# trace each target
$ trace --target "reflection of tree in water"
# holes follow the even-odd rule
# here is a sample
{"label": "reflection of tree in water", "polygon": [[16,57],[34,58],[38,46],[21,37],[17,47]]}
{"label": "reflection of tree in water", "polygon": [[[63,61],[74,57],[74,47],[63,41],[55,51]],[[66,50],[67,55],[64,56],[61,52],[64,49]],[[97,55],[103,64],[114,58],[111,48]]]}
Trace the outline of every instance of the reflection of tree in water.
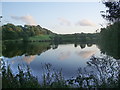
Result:
{"label": "reflection of tree in water", "polygon": [[120,39],[120,28],[119,30],[120,26],[120,22],[116,22],[118,23],[115,23],[106,27],[107,28],[101,28],[101,31],[99,35],[99,42],[97,43],[99,48],[100,48],[101,52],[101,53],[106,54],[115,58],[116,59],[120,59],[120,41],[119,43]]}
{"label": "reflection of tree in water", "polygon": [[77,47],[77,43],[76,44],[75,42],[74,47]]}
{"label": "reflection of tree in water", "polygon": [[101,52],[101,53],[109,55],[117,59],[120,59],[120,50],[119,46],[120,48],[120,43],[117,43],[117,41],[109,41],[105,42],[102,42],[98,43],[98,48],[100,48]]}
{"label": "reflection of tree in water", "polygon": [[37,43],[32,43],[27,46],[26,49],[26,53],[24,54],[28,55],[32,55],[41,54],[41,53],[46,51],[46,50],[50,49],[50,45],[49,44],[51,43],[41,43],[37,42],[39,43],[35,42]]}
{"label": "reflection of tree in water", "polygon": [[45,42],[44,44],[44,42],[40,43],[40,42],[29,43],[25,43],[19,42],[20,43],[10,42],[6,42],[8,43],[3,43],[2,48],[3,46],[3,48],[2,52],[3,56],[7,57],[11,58],[9,57],[20,56],[24,54],[27,56],[31,55],[35,55],[38,54],[39,55],[43,52],[49,49],[50,49],[50,43]]}
{"label": "reflection of tree in water", "polygon": [[80,44],[81,49],[85,48],[86,46],[86,44]]}
{"label": "reflection of tree in water", "polygon": [[58,48],[58,44],[54,44],[52,45],[51,46],[52,49],[57,49]]}
{"label": "reflection of tree in water", "polygon": [[82,49],[86,47],[86,44],[87,44],[87,47],[90,47],[94,44],[90,43],[83,43],[80,44],[76,43],[75,42],[74,47],[77,47],[79,44],[81,48]]}
{"label": "reflection of tree in water", "polygon": [[81,49],[85,48],[86,46],[86,44],[80,44],[75,43],[74,46],[74,47],[78,47],[76,46],[80,45]]}
{"label": "reflection of tree in water", "polygon": [[90,47],[93,45],[90,43],[88,43],[87,46]]}

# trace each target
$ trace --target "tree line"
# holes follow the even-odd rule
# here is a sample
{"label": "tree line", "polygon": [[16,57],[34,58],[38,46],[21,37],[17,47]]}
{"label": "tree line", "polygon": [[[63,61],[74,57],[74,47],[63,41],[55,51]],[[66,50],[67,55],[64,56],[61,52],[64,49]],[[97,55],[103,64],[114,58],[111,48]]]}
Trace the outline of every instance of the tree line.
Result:
{"label": "tree line", "polygon": [[54,33],[49,30],[45,28],[43,28],[39,25],[35,26],[27,25],[22,26],[20,25],[16,26],[13,24],[8,23],[8,24],[2,26],[2,40],[7,40],[22,39],[28,39],[26,38],[30,37],[43,34],[46,35],[52,34]]}
{"label": "tree line", "polygon": [[92,43],[97,41],[98,38],[97,38],[99,34],[100,33],[82,33],[84,32],[80,33],[68,34],[61,34],[55,35],[53,39],[55,43],[56,42],[67,42],[78,43],[82,42],[87,43],[93,42]]}
{"label": "tree line", "polygon": [[43,28],[39,25],[35,26],[27,25],[22,26],[18,25],[17,26],[13,24],[8,23],[8,24],[2,26],[2,40],[16,40],[21,39],[25,41],[28,41],[28,38],[31,37],[41,35],[51,35],[50,39],[52,40],[50,41],[59,42],[91,42],[96,40],[98,34],[96,33],[92,33],[94,34],[90,33],[85,33],[81,32],[83,33],[68,34],[58,34],[54,33],[51,31],[47,29]]}

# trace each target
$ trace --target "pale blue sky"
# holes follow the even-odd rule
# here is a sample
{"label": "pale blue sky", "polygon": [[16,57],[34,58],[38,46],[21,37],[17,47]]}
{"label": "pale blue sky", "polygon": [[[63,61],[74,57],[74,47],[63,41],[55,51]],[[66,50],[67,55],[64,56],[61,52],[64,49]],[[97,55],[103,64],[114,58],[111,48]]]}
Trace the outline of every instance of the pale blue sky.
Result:
{"label": "pale blue sky", "polygon": [[100,12],[101,10],[105,10],[105,8],[103,4],[98,2],[4,2],[2,3],[3,17],[3,22],[4,24],[9,22],[17,25],[32,24],[37,24],[41,25],[41,26],[51,30],[52,31],[58,33],[81,33],[79,32],[91,33],[95,32],[96,29],[100,28],[100,24],[104,22],[104,20],[101,16]]}

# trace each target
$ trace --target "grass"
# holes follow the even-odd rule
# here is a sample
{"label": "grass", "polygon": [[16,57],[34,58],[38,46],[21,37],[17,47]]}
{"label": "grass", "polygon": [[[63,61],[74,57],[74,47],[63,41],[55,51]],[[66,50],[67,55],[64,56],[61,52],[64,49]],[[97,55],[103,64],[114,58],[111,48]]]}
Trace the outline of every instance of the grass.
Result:
{"label": "grass", "polygon": [[14,42],[19,41],[19,42],[23,40],[22,37],[21,39],[17,39],[11,40],[2,40],[2,42],[11,42],[9,41]]}
{"label": "grass", "polygon": [[[57,71],[53,69],[52,70],[52,65],[49,63],[43,65],[44,73],[43,72],[43,77],[41,77],[42,79],[42,83],[40,84],[35,76],[32,75],[29,67],[27,65],[27,69],[26,70],[22,70],[24,69],[19,65],[18,66],[18,72],[19,70],[18,74],[15,75],[13,74],[11,68],[10,70],[10,66],[9,64],[6,68],[4,61],[2,61],[2,87],[5,88],[120,88],[120,73],[118,74],[117,79],[118,80],[115,80],[111,77],[110,76],[107,80],[107,82],[101,81],[101,83],[99,83],[98,79],[93,75],[87,74],[86,72],[86,75],[81,74],[81,72],[79,68],[78,71],[79,71],[75,78],[70,78],[72,79],[65,80],[62,74],[62,70],[58,71]],[[107,60],[107,58],[98,58],[92,57],[91,60],[95,61],[99,64],[98,62],[100,61],[101,64],[101,60]],[[96,63],[91,61],[91,66],[92,64],[96,65]],[[100,78],[101,80],[104,78]],[[90,61],[89,64],[90,66]],[[92,82],[93,84],[90,83]],[[108,67],[107,65],[106,67]]]}
{"label": "grass", "polygon": [[[50,41],[52,39],[50,38],[54,36],[52,35],[38,35],[36,36],[29,37],[28,36],[27,41]],[[23,41],[22,37],[21,39],[8,40],[3,40],[7,42],[8,41]]]}
{"label": "grass", "polygon": [[28,41],[29,40],[33,40],[37,41],[42,40],[51,40],[51,38],[49,38],[53,35],[39,35],[37,36],[29,37]]}

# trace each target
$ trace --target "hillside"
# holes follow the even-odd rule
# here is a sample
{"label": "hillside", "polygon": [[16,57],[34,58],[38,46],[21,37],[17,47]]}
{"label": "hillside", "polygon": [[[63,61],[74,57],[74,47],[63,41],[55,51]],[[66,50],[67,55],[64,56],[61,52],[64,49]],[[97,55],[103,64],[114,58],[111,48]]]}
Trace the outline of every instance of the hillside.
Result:
{"label": "hillside", "polygon": [[13,24],[5,24],[7,25],[3,25],[2,28],[2,40],[17,40],[15,39],[19,40],[17,39],[22,40],[26,40],[31,39],[29,40],[41,38],[44,39],[44,38],[47,39],[49,38],[49,35],[53,35],[56,33],[54,33],[49,30],[45,28],[42,28],[40,25],[34,26],[27,25],[21,26],[20,25],[16,26]]}
{"label": "hillside", "polygon": [[13,40],[14,42],[14,40],[21,41],[19,40],[28,41],[34,42],[37,41],[41,42],[41,41],[43,42],[48,41],[59,42],[57,43],[62,42],[93,42],[97,40],[98,33],[83,33],[67,34],[58,34],[54,33],[51,31],[45,28],[42,28],[40,25],[34,26],[27,25],[21,26],[20,25],[16,26],[13,24],[5,24],[7,25],[3,25],[2,28],[2,40],[5,41],[9,41]]}

